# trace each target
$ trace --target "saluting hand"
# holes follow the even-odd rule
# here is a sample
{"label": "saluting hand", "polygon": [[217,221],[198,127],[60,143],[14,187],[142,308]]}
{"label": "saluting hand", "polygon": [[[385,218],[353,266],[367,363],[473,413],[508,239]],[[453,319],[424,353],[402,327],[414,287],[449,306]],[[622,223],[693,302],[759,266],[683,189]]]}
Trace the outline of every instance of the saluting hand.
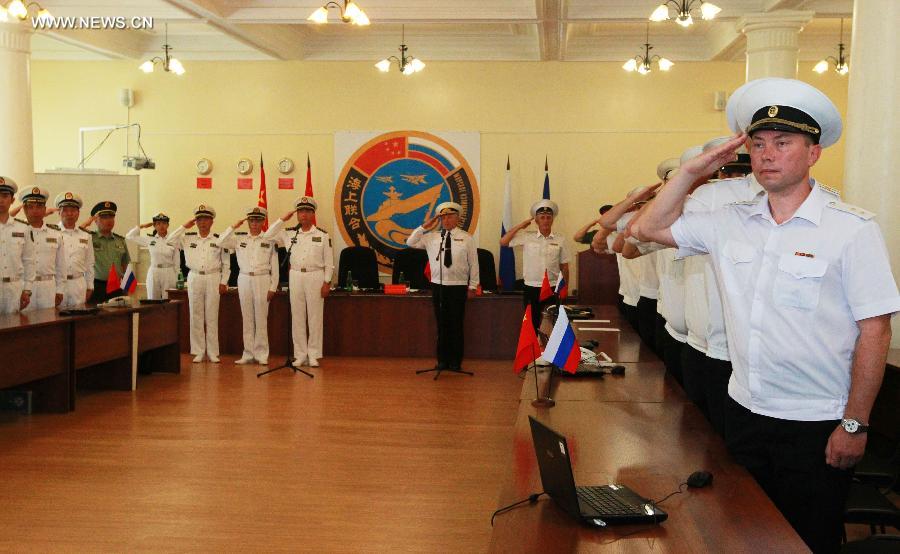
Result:
{"label": "saluting hand", "polygon": [[240,219],[232,225],[232,228],[235,229],[239,228],[246,220],[246,218],[241,218],[243,219]]}
{"label": "saluting hand", "polygon": [[196,222],[196,218],[193,218],[189,220],[182,226],[186,229],[192,228],[195,224]]}
{"label": "saluting hand", "polygon": [[140,225],[140,228],[148,228],[153,226],[153,222],[148,222],[150,223],[145,223]]}
{"label": "saluting hand", "polygon": [[422,225],[425,230],[430,230],[435,227],[440,218],[440,215],[436,214]]}
{"label": "saluting hand", "polygon": [[534,218],[530,217],[521,223],[520,223],[518,227],[521,230],[526,228],[530,225]]}
{"label": "saluting hand", "polygon": [[59,209],[55,207],[50,207],[52,208],[47,208],[46,211],[45,215],[51,215],[55,213],[59,212]]}
{"label": "saluting hand", "polygon": [[294,209],[285,214],[281,219],[285,222],[291,221],[290,220],[296,212],[298,210]]}
{"label": "saluting hand", "polygon": [[735,134],[733,138],[719,146],[711,149],[689,160],[679,167],[679,172],[684,172],[694,177],[708,176],[714,173],[725,164],[736,159],[736,150],[745,143],[747,136],[744,132]]}

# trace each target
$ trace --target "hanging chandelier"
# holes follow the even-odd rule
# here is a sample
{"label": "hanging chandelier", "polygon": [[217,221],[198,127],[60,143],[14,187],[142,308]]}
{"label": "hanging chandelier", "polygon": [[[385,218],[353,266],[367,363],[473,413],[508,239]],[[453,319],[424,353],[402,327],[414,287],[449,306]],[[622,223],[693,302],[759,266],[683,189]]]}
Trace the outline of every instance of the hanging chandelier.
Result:
{"label": "hanging chandelier", "polygon": [[170,53],[173,49],[168,43],[168,30],[166,23],[165,32],[165,42],[163,46],[164,56],[162,57],[157,56],[143,62],[138,68],[145,73],[150,73],[154,71],[156,63],[159,63],[166,72],[172,72],[179,76],[185,74],[185,69],[179,60],[171,56]]}
{"label": "hanging chandelier", "polygon": [[649,42],[649,23],[647,23],[646,40],[644,44],[644,52],[630,59],[623,65],[623,69],[629,72],[635,72],[645,75],[652,71],[651,64],[656,63],[661,71],[669,71],[674,64],[672,61],[658,55],[650,55],[650,50],[654,48]]}
{"label": "hanging chandelier", "polygon": [[13,0],[5,6],[0,3],[0,22],[8,22],[11,16],[21,21],[25,20],[28,16],[29,10],[33,8],[36,12],[35,20],[40,21],[51,21],[53,17],[48,10],[36,2],[30,2],[26,3],[21,0]]}
{"label": "hanging chandelier", "polygon": [[343,6],[335,1],[329,1],[314,11],[307,19],[307,20],[317,24],[326,24],[328,21],[328,8],[337,8],[340,13],[340,19],[346,23],[351,23],[358,26],[365,26],[370,24],[369,19],[363,10],[352,0],[343,0]]}
{"label": "hanging chandelier", "polygon": [[649,17],[650,21],[658,22],[670,19],[669,8],[670,4],[674,8],[676,14],[676,22],[683,27],[688,27],[694,22],[691,13],[696,4],[699,4],[700,15],[703,20],[712,20],[722,9],[709,2],[702,0],[667,0],[656,8]]}
{"label": "hanging chandelier", "polygon": [[402,33],[401,44],[399,48],[400,56],[389,56],[374,65],[382,72],[388,72],[393,62],[396,62],[399,70],[405,75],[410,75],[420,71],[425,68],[425,63],[418,59],[408,54],[408,49],[405,43],[405,26],[402,26]]}
{"label": "hanging chandelier", "polygon": [[819,62],[814,66],[813,71],[821,74],[827,71],[829,66],[829,62],[834,63],[834,71],[840,75],[845,75],[849,73],[849,68],[848,61],[845,57],[845,46],[843,42],[843,17],[841,20],[840,41],[838,45],[838,57],[829,56]]}

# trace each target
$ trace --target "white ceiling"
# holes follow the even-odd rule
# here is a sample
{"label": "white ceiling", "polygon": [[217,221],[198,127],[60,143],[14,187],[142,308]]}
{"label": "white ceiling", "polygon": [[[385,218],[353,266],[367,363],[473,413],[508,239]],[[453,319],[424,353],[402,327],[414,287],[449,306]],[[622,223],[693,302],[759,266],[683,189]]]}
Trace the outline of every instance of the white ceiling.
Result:
{"label": "white ceiling", "polygon": [[[32,41],[32,58],[40,60],[80,60],[141,59],[160,55],[168,24],[168,42],[173,48],[173,55],[183,60],[370,60],[374,62],[396,52],[404,25],[409,53],[424,60],[581,61],[624,61],[642,50],[649,15],[661,0],[357,0],[373,24],[364,28],[341,23],[333,9],[329,25],[310,24],[305,18],[325,0],[47,0],[39,2],[56,17],[123,16],[154,17],[153,30],[92,30],[36,31]],[[845,18],[844,43],[849,46],[850,22],[853,0],[713,0],[722,10],[714,21],[700,21],[685,30],[671,21],[650,24],[650,41],[656,53],[676,61],[742,61],[746,42],[736,28],[736,21],[745,14],[770,12],[785,9],[815,12],[815,17],[800,34],[800,60],[811,62],[836,53],[841,17]]]}

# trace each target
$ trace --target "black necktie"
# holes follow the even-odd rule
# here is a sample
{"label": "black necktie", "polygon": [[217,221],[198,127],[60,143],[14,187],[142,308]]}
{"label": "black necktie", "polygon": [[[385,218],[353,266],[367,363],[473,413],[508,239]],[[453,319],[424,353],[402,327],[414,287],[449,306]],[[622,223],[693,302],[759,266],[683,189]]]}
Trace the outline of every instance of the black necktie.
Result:
{"label": "black necktie", "polygon": [[449,230],[446,234],[446,242],[444,252],[444,266],[448,268],[451,267],[452,263],[451,236],[451,232]]}

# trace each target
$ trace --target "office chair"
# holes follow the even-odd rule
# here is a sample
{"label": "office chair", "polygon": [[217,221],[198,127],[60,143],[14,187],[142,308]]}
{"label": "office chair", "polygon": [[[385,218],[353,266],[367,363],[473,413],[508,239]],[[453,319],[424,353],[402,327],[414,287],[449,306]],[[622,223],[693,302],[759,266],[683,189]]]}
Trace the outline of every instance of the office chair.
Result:
{"label": "office chair", "polygon": [[497,277],[493,254],[486,249],[478,248],[477,253],[479,268],[479,277],[481,286],[483,291],[489,291],[496,292],[498,289]]}
{"label": "office chair", "polygon": [[352,273],[352,279],[357,282],[359,287],[363,289],[375,289],[379,286],[377,261],[374,250],[368,247],[360,246],[351,246],[343,249],[339,257],[338,276],[338,288],[346,288],[348,272]]}
{"label": "office chair", "polygon": [[428,288],[430,284],[425,277],[424,272],[428,259],[426,251],[422,249],[407,248],[400,251],[395,255],[391,282],[395,284],[399,283],[399,277],[402,272],[405,280],[409,282],[410,288],[417,289],[423,289]]}

